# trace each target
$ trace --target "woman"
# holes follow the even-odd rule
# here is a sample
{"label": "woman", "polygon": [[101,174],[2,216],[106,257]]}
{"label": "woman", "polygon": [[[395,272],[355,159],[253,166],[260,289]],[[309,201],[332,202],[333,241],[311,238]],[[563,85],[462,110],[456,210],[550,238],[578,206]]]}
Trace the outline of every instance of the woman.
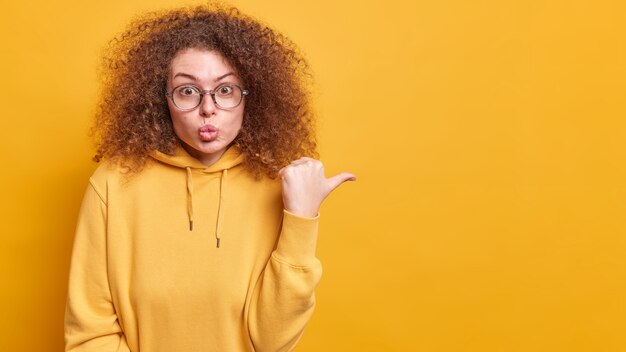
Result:
{"label": "woman", "polygon": [[321,276],[321,266],[315,255],[319,206],[328,194],[346,180],[356,180],[353,174],[344,173],[325,179],[322,163],[307,156],[316,156],[311,113],[305,83],[308,73],[305,61],[289,40],[234,9],[208,6],[149,15],[135,21],[126,32],[113,41],[105,58],[104,87],[94,129],[99,138],[96,160],[107,159],[91,177],[80,212],[73,251],[65,323],[66,351],[286,351],[294,349],[315,306],[314,290]]}

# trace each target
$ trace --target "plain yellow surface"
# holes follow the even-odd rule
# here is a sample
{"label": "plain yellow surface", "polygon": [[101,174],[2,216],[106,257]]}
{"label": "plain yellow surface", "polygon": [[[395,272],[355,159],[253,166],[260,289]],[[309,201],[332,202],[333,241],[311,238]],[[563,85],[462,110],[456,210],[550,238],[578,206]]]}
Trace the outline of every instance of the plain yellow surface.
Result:
{"label": "plain yellow surface", "polygon": [[[626,351],[626,6],[621,1],[494,1],[238,1],[233,4],[287,34],[304,50],[315,72],[320,145],[327,172],[353,171],[360,179],[339,188],[323,206],[318,253],[325,270],[318,292],[318,308],[297,351]],[[93,151],[86,133],[97,96],[96,71],[100,50],[136,13],[186,3],[178,1],[61,1],[4,2],[0,12],[1,64],[0,99],[2,110],[0,137],[3,165],[1,174],[0,347],[2,351],[61,351],[62,327],[70,252],[78,207],[89,176],[96,166],[90,159]]]}

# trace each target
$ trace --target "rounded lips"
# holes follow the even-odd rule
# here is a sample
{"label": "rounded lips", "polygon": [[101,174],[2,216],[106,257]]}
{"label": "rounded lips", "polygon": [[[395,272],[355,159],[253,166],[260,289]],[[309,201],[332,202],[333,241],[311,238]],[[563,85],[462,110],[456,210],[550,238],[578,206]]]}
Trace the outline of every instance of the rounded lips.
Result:
{"label": "rounded lips", "polygon": [[218,130],[215,126],[208,124],[203,126],[199,129],[199,132],[206,132],[210,133],[213,132],[217,132]]}
{"label": "rounded lips", "polygon": [[201,139],[208,142],[212,141],[216,139],[218,135],[218,130],[215,126],[208,124],[201,127],[200,127],[198,131]]}

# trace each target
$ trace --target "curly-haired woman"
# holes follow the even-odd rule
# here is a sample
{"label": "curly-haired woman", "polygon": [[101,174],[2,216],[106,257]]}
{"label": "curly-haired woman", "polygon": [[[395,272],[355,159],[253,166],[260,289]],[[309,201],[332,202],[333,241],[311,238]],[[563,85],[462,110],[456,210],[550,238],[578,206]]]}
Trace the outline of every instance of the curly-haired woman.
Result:
{"label": "curly-haired woman", "polygon": [[292,41],[232,8],[210,5],[147,15],[133,22],[128,30],[111,43],[104,59],[103,89],[94,127],[99,145],[95,160],[106,159],[91,177],[80,212],[73,251],[65,323],[66,351],[286,351],[294,349],[315,306],[314,290],[321,276],[321,266],[315,255],[319,206],[333,189],[356,176],[345,172],[327,179],[321,163],[311,157],[316,157],[312,115],[307,88],[308,66]]}

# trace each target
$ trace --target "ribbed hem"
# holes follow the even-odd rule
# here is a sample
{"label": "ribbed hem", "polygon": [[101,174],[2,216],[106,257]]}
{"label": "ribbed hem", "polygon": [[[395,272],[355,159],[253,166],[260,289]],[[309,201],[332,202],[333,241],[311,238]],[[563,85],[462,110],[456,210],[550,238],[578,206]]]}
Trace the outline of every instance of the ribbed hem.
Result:
{"label": "ribbed hem", "polygon": [[316,262],[315,254],[318,232],[318,224],[319,214],[312,218],[299,216],[284,210],[282,230],[276,249],[276,255],[278,259],[290,265],[302,267],[313,266]]}

